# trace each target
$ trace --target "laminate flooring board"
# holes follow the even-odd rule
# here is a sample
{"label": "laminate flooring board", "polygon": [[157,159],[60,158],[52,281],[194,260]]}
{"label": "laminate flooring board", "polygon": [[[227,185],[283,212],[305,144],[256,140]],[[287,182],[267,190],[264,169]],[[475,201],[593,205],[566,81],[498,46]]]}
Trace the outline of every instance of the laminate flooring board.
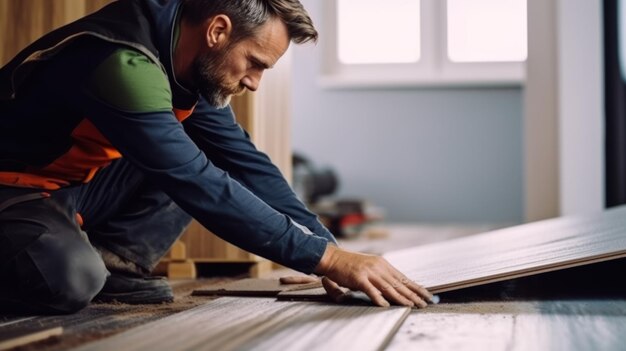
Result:
{"label": "laminate flooring board", "polygon": [[223,281],[225,278],[213,278],[194,281],[173,281],[172,286],[175,297],[175,302],[167,304],[147,305],[128,305],[116,303],[92,304],[77,313],[62,315],[24,316],[0,315],[0,343],[13,339],[17,337],[55,328],[62,327],[63,331],[62,335],[54,336],[43,341],[30,344],[19,349],[43,351],[64,351],[91,341],[98,340],[130,329],[196,306],[205,304],[210,298],[188,296],[192,290]]}
{"label": "laminate flooring board", "polygon": [[11,339],[18,335],[24,335],[34,333],[44,329],[53,329],[58,327],[62,327],[67,331],[82,330],[87,330],[92,327],[94,323],[99,324],[106,320],[110,320],[115,318],[114,314],[97,307],[85,309],[77,313],[64,315],[49,315],[25,317],[17,317],[12,320],[7,318],[8,321],[0,324],[0,342]]}
{"label": "laminate flooring board", "polygon": [[626,257],[626,205],[597,214],[586,216],[565,217],[522,225],[467,237],[388,253],[384,256],[402,272],[434,293],[447,291],[520,277]]}
{"label": "laminate flooring board", "polygon": [[53,336],[61,335],[63,331],[63,327],[56,327],[49,329],[41,329],[37,331],[32,332],[20,335],[13,336],[12,338],[0,341],[0,350],[7,350],[35,342],[44,340],[49,338]]}
{"label": "laminate flooring board", "polygon": [[267,297],[273,297],[284,291],[297,291],[305,289],[313,289],[321,287],[321,282],[298,284],[281,284],[278,279],[267,279],[249,278],[231,282],[218,284],[193,291],[192,296],[244,296]]}
{"label": "laminate flooring board", "polygon": [[579,351],[596,350],[624,350],[623,335],[626,335],[626,300],[558,300],[554,301],[496,302],[450,304],[435,306],[426,310],[411,313],[388,346],[387,351],[422,350],[444,350],[467,351],[481,350],[508,351],[563,350]]}
{"label": "laminate flooring board", "polygon": [[389,232],[388,238],[373,238],[364,236],[354,239],[338,239],[340,247],[348,250],[377,255],[382,255],[388,252],[399,250],[410,247],[459,238],[502,228],[505,225],[498,225],[478,224],[468,225],[423,224],[418,225],[412,224],[387,224],[379,226],[377,229]]}
{"label": "laminate flooring board", "polygon": [[174,351],[201,350],[338,350],[347,351],[352,350],[365,351],[383,349],[409,313],[409,308],[397,307],[388,309],[365,306],[339,306],[330,304],[308,303],[277,302],[273,299],[224,297],[190,310],[176,314],[94,343],[88,344],[76,350],[91,351],[123,349],[130,351],[161,349]]}
{"label": "laminate flooring board", "polygon": [[37,333],[42,330],[50,330],[61,327],[63,328],[63,335],[50,339],[43,343],[37,343],[36,350],[66,350],[71,347],[81,344],[88,340],[96,340],[162,317],[176,312],[176,308],[170,313],[168,305],[158,305],[154,309],[143,305],[99,304],[94,304],[76,313],[65,315],[38,316],[29,318],[21,318],[12,323],[0,324],[0,344],[19,336]]}
{"label": "laminate flooring board", "polygon": [[[36,318],[38,316],[0,316],[0,328],[6,327],[10,325],[11,325],[28,321]],[[0,339],[1,341],[2,330],[1,328],[0,331]]]}
{"label": "laminate flooring board", "polygon": [[280,292],[277,296],[277,301],[316,301],[321,302],[325,301],[328,302],[332,301],[328,295],[323,287],[322,288],[318,288],[302,290],[292,291],[286,291]]}

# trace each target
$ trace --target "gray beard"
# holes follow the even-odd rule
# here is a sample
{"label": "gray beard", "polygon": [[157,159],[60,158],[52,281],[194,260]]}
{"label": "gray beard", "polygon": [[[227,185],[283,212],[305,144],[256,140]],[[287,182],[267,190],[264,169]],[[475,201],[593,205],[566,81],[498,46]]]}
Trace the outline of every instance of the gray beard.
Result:
{"label": "gray beard", "polygon": [[210,105],[220,109],[227,107],[231,101],[232,95],[225,95],[222,91],[217,91],[212,93],[206,92],[201,92],[201,94],[207,101]]}
{"label": "gray beard", "polygon": [[226,51],[224,52],[211,55],[205,55],[195,58],[193,66],[195,83],[201,96],[205,98],[210,105],[220,109],[227,107],[230,103],[232,95],[237,93],[223,86],[224,76],[220,73],[222,70],[222,63],[225,59]]}

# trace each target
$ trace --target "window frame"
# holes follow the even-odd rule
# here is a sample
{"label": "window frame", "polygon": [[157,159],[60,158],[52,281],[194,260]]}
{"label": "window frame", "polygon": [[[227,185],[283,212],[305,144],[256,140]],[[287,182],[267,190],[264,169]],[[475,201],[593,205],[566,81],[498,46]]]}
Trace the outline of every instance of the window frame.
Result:
{"label": "window frame", "polygon": [[320,82],[321,87],[334,89],[351,88],[375,88],[388,87],[392,88],[415,87],[517,87],[524,85],[526,62],[452,62],[449,58],[447,52],[447,0],[421,0],[421,36],[420,61],[415,63],[373,64],[344,64],[338,59],[337,0],[324,0],[323,4],[324,24],[324,32],[329,33],[322,46],[323,54]]}

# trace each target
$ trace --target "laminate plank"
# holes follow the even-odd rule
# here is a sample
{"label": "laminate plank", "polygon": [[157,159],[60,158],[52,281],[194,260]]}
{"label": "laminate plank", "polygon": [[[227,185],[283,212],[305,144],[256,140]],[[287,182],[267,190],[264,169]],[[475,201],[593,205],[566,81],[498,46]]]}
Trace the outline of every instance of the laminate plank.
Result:
{"label": "laminate plank", "polygon": [[587,216],[566,217],[517,226],[463,238],[392,252],[384,255],[390,262],[409,277],[436,293],[520,277],[626,257],[626,205],[599,213]]}
{"label": "laminate plank", "polygon": [[39,330],[34,332],[14,336],[9,339],[3,340],[0,341],[0,350],[7,350],[21,346],[23,346],[34,342],[41,341],[53,336],[61,335],[63,331],[63,327],[55,327],[55,328]]}
{"label": "laminate plank", "polygon": [[284,291],[296,291],[308,289],[318,288],[322,286],[320,282],[300,284],[281,284],[278,279],[269,279],[249,278],[232,282],[220,284],[196,290],[191,294],[194,296],[243,296],[266,297],[273,297]]}
{"label": "laminate plank", "polygon": [[357,239],[338,239],[340,247],[353,251],[370,254],[378,255],[382,255],[386,253],[420,245],[430,244],[486,232],[505,227],[504,224],[497,225],[493,224],[450,225],[448,224],[420,224],[419,225],[411,224],[386,224],[374,227],[372,229],[384,231],[388,233],[388,237],[382,238],[371,238],[364,236]]}
{"label": "laminate plank", "polygon": [[580,351],[587,350],[624,350],[623,337],[626,332],[626,300],[572,300],[509,302],[456,303],[433,306],[429,309],[412,312],[387,347],[387,351],[416,350],[446,350],[465,351],[484,350],[505,351],[566,350]]}
{"label": "laminate plank", "polygon": [[540,349],[580,351],[589,350],[625,350],[624,335],[626,335],[626,300],[562,300],[537,302],[537,308],[538,314],[522,315],[517,317],[515,328],[515,337],[513,350],[536,350]]}
{"label": "laminate plank", "polygon": [[[0,315],[0,328],[1,328],[14,324],[25,322],[33,319],[37,317],[35,316],[4,316]],[[1,336],[2,334],[2,329],[0,329],[0,340],[2,340]]]}
{"label": "laminate plank", "polygon": [[206,303],[209,299],[189,296],[190,292],[194,289],[217,282],[224,281],[224,277],[206,280],[196,281],[176,281],[171,283],[175,297],[175,302],[166,304],[150,305],[129,305],[117,303],[95,303],[74,314],[31,316],[0,315],[0,343],[18,336],[29,334],[42,330],[63,327],[63,334],[29,346],[28,349],[51,351],[64,351],[85,343],[101,339],[162,318]]}
{"label": "laminate plank", "polygon": [[416,313],[409,316],[405,323],[391,342],[386,351],[397,351],[413,349],[432,350],[451,350],[460,351],[491,350],[506,350],[510,347],[514,334],[515,316],[506,314],[472,315],[464,315],[456,313],[436,314],[426,313],[422,314]]}
{"label": "laminate plank", "polygon": [[176,314],[94,343],[85,345],[75,350],[88,351],[122,349],[130,351],[159,349],[168,350],[277,350],[285,349],[294,350],[356,350],[360,351],[379,350],[385,346],[409,313],[409,309],[400,307],[387,309],[364,306],[339,306],[330,304],[277,302],[272,299],[254,298],[233,298],[225,297],[187,311]]}
{"label": "laminate plank", "polygon": [[331,301],[330,297],[327,295],[326,290],[322,287],[323,288],[306,289],[294,291],[284,291],[280,292],[277,296],[277,301]]}

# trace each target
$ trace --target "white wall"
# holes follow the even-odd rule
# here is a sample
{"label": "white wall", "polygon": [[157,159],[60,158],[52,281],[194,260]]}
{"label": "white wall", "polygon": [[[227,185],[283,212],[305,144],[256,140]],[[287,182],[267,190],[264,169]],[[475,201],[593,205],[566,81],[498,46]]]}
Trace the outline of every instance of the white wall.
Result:
{"label": "white wall", "polygon": [[[522,120],[523,95],[520,88],[442,89],[363,89],[327,90],[318,86],[322,44],[293,47],[293,149],[302,152],[321,165],[330,165],[338,171],[342,184],[339,195],[365,198],[387,209],[387,219],[394,221],[490,222],[521,222],[523,217]],[[316,23],[322,23],[320,0],[303,0]],[[322,30],[321,42],[326,40]]]}
{"label": "white wall", "polygon": [[525,94],[524,138],[525,200],[525,216],[527,221],[531,221],[558,216],[598,211],[604,208],[604,120],[602,18],[602,0],[529,0],[529,53]]}
{"label": "white wall", "polygon": [[560,191],[561,215],[567,215],[598,211],[604,208],[604,100],[602,10],[602,0],[559,0],[558,5],[559,99],[560,149]]}
{"label": "white wall", "polygon": [[559,190],[558,107],[558,92],[557,13],[556,0],[528,0],[528,51],[524,103],[524,161],[525,221],[533,221],[558,216],[560,212],[559,199]]}

